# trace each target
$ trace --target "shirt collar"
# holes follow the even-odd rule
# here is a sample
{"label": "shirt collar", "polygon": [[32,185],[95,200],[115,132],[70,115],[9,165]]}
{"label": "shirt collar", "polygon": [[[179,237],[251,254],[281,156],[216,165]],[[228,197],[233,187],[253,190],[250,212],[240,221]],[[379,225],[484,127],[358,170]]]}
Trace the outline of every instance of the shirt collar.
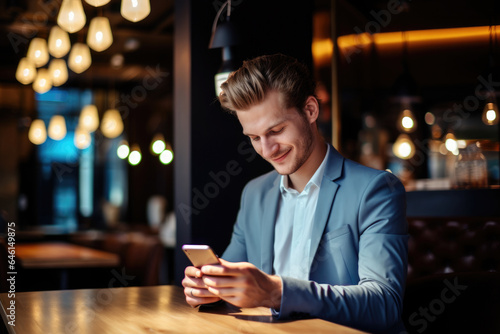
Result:
{"label": "shirt collar", "polygon": [[[327,144],[327,151],[325,156],[322,162],[306,185],[302,193],[307,194],[313,185],[319,189],[320,187],[324,172],[328,155],[331,147]],[[289,187],[289,179],[288,175],[281,175],[280,180],[280,191],[283,196],[286,193],[294,193],[299,194],[295,189]]]}

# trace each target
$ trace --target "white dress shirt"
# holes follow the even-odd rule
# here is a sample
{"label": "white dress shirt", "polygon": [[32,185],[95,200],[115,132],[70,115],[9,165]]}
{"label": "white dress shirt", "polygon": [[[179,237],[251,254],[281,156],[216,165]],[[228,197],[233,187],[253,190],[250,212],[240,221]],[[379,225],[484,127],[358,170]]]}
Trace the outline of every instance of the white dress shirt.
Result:
{"label": "white dress shirt", "polygon": [[281,176],[280,188],[281,194],[275,229],[274,254],[273,268],[275,274],[305,280],[309,280],[309,270],[308,266],[310,253],[310,248],[313,220],[317,205],[319,192],[329,150],[330,149],[328,145],[327,152],[324,159],[301,193],[292,188],[288,187],[289,178],[286,174]]}

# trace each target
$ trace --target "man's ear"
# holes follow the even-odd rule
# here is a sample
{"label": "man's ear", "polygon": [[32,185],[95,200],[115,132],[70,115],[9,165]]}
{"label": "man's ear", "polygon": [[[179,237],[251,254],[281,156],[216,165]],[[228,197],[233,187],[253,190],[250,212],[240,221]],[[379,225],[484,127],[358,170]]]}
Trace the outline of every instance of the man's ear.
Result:
{"label": "man's ear", "polygon": [[319,116],[319,105],[317,99],[313,96],[309,96],[306,101],[304,108],[304,112],[310,124],[315,123]]}

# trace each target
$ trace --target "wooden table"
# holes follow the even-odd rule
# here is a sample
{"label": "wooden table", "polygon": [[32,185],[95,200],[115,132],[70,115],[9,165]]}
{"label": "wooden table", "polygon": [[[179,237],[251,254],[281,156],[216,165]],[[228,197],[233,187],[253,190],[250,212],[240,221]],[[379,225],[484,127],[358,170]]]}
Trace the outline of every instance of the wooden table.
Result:
{"label": "wooden table", "polygon": [[[78,290],[31,292],[17,293],[15,297],[15,327],[7,325],[8,333],[35,334],[104,333],[108,334],[151,333],[197,333],[274,333],[363,333],[353,329],[319,319],[312,319],[292,321],[278,321],[273,318],[268,308],[242,309],[226,304],[204,309],[192,308],[186,304],[182,288],[175,286],[154,286],[150,287],[136,287]],[[3,293],[0,297],[2,307],[1,314],[4,322],[8,322],[6,310],[10,302],[7,294]]]}
{"label": "wooden table", "polygon": [[23,268],[28,269],[52,268],[59,269],[96,267],[110,267],[119,265],[119,259],[118,255],[81,246],[67,243],[57,242],[41,242],[37,243],[24,243],[15,245],[16,259]]}

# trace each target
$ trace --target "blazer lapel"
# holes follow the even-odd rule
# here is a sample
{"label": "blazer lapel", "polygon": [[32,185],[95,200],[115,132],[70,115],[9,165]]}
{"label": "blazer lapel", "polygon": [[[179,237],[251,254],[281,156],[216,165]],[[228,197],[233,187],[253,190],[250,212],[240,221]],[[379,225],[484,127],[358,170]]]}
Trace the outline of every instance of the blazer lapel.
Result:
{"label": "blazer lapel", "polygon": [[274,247],[275,225],[279,204],[280,192],[279,190],[280,176],[278,175],[275,180],[273,186],[264,197],[264,211],[262,216],[261,227],[261,270],[268,274],[273,274]]}
{"label": "blazer lapel", "polygon": [[342,171],[344,160],[343,156],[330,145],[330,150],[322,181],[318,198],[318,201],[314,217],[312,229],[309,262],[309,268],[311,267],[315,255],[330,215],[336,193],[339,187],[339,185],[334,181],[342,175]]}

